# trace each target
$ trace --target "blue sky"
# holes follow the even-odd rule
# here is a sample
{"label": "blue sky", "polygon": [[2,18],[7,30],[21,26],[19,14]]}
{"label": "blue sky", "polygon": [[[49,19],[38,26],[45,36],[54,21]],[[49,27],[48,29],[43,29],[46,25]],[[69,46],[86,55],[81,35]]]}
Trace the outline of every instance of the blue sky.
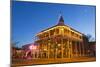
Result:
{"label": "blue sky", "polygon": [[42,30],[43,30],[49,27],[53,26],[57,24],[60,12],[61,11],[63,17],[66,25],[67,25],[85,34],[89,34],[93,36],[95,39],[95,6],[78,5],[66,4],[53,4],[47,3],[31,2],[27,2],[13,1],[12,6],[12,16],[11,14],[12,18],[12,41],[15,42],[19,42],[18,46],[21,47],[23,45],[34,42],[34,38],[36,34]]}

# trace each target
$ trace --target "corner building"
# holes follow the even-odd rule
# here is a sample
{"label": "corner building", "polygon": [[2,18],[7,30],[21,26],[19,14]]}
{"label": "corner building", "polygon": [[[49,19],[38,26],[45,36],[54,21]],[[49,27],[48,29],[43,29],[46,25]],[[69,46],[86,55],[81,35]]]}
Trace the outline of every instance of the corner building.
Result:
{"label": "corner building", "polygon": [[73,58],[87,56],[88,46],[88,41],[87,37],[83,34],[68,26],[64,24],[64,21],[63,16],[60,16],[59,19],[58,24],[42,31],[36,35],[36,38],[35,43],[37,43],[39,47],[39,56],[37,57],[42,58]]}

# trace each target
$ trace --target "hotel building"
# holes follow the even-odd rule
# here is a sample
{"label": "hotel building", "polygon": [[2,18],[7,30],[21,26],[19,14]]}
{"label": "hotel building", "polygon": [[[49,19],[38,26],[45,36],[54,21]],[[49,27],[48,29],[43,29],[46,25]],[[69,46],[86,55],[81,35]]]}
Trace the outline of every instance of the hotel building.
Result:
{"label": "hotel building", "polygon": [[36,35],[36,38],[35,43],[37,43],[39,48],[39,51],[38,58],[74,58],[79,57],[88,56],[88,40],[86,36],[87,35],[83,35],[85,34],[78,32],[80,31],[77,31],[74,29],[64,24],[64,20],[62,14],[59,18],[58,24],[56,24],[56,25],[46,29],[40,32]]}

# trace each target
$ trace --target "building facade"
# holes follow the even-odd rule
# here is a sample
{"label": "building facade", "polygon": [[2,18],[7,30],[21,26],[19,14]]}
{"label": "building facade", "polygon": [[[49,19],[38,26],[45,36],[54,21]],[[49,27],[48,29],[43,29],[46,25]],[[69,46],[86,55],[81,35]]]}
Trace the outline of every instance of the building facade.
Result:
{"label": "building facade", "polygon": [[87,56],[88,45],[88,41],[87,37],[83,34],[68,26],[64,24],[64,21],[63,16],[60,16],[59,19],[58,24],[42,31],[36,35],[36,38],[35,43],[37,43],[39,48],[39,54],[38,58],[73,58]]}
{"label": "building facade", "polygon": [[39,52],[40,54],[38,46],[33,43],[29,43],[31,44],[27,44],[23,46],[22,45],[22,49],[23,49],[25,53],[24,52],[24,57],[28,59],[28,58],[35,59],[39,58]]}
{"label": "building facade", "polygon": [[91,41],[90,43],[89,41],[89,46],[90,52],[89,50],[90,54],[89,52],[90,56],[95,57],[96,57],[96,42],[95,41]]}

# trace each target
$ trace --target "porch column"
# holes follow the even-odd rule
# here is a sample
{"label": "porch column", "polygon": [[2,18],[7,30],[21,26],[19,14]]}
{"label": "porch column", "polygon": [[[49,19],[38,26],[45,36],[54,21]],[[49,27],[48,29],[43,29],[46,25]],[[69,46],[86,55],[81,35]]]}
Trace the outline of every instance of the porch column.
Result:
{"label": "porch column", "polygon": [[79,41],[79,47],[80,57],[81,55],[81,43]]}
{"label": "porch column", "polygon": [[72,41],[70,41],[70,42],[71,54],[70,52],[72,58],[73,54],[73,48]]}
{"label": "porch column", "polygon": [[57,47],[55,50],[55,60],[57,57]]}
{"label": "porch column", "polygon": [[84,45],[82,41],[82,53],[83,51],[82,55],[85,56],[85,54]]}
{"label": "porch column", "polygon": [[48,60],[49,58],[50,50],[49,46],[50,48],[50,43],[48,43]]}
{"label": "porch column", "polygon": [[76,58],[78,56],[77,51],[78,51],[77,48],[77,42],[75,42],[75,48]]}
{"label": "porch column", "polygon": [[70,42],[68,39],[68,56],[70,59],[71,53]]}
{"label": "porch column", "polygon": [[61,56],[63,59],[63,39],[61,37]]}

